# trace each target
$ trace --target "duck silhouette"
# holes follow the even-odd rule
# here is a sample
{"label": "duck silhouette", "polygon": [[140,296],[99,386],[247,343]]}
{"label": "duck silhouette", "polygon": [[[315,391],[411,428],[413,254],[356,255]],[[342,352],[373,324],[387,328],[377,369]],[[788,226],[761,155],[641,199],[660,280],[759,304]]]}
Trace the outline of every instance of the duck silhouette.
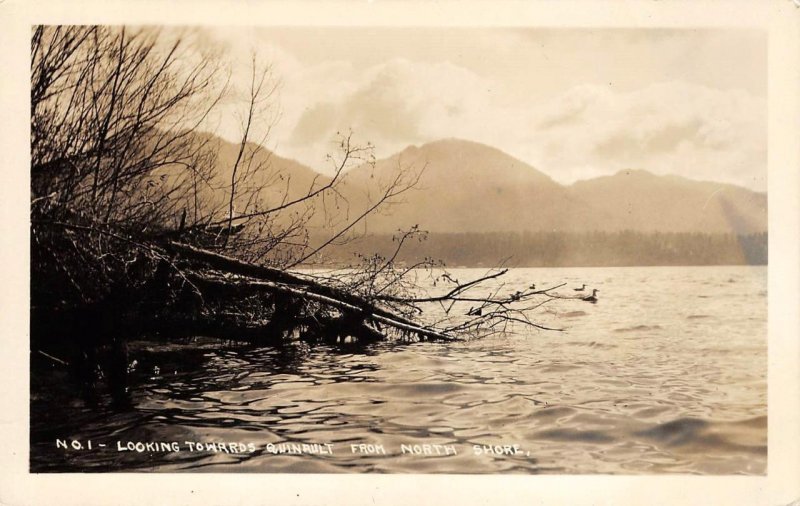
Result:
{"label": "duck silhouette", "polygon": [[587,285],[585,283],[579,288],[575,288],[574,291],[584,291]]}
{"label": "duck silhouette", "polygon": [[597,289],[593,289],[592,295],[584,297],[583,296],[581,300],[593,303],[596,303],[598,299],[597,299],[596,295],[599,290]]}

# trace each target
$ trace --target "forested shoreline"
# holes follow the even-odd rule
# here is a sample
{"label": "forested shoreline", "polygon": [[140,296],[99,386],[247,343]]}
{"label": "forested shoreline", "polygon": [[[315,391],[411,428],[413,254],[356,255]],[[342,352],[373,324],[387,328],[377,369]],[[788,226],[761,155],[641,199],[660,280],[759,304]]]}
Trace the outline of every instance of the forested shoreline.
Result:
{"label": "forested shoreline", "polygon": [[[611,232],[569,233],[565,232],[431,233],[422,241],[414,241],[407,244],[398,255],[397,262],[413,264],[428,258],[436,258],[453,267],[495,267],[499,264],[516,267],[577,267],[727,265],[766,265],[768,260],[768,233],[743,235],[695,233],[674,233],[621,231]],[[385,254],[394,248],[391,235],[365,235],[331,252],[326,261],[332,264],[346,264],[366,252]]]}

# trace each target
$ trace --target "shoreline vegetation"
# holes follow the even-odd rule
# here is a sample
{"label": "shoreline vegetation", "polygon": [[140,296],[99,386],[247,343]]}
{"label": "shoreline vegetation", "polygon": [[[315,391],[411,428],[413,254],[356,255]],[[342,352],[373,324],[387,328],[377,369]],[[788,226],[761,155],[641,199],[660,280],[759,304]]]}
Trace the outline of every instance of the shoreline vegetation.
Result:
{"label": "shoreline vegetation", "polygon": [[[620,231],[616,232],[528,232],[522,233],[506,232],[484,233],[428,233],[425,241],[409,243],[398,255],[397,263],[413,264],[427,257],[439,259],[450,267],[478,268],[495,267],[499,258],[506,259],[504,265],[510,267],[592,267],[768,265],[768,233],[738,234],[686,232],[652,232]],[[392,236],[375,234],[359,237],[332,252],[327,259],[329,264],[345,266],[350,259],[369,251],[386,255],[392,248]]]}
{"label": "shoreline vegetation", "polygon": [[[368,217],[386,209],[415,186],[424,167],[400,166],[390,179],[377,181],[368,194],[352,202],[344,197],[345,175],[351,167],[375,164],[371,146],[352,143],[352,134],[341,134],[336,153],[328,158],[333,176],[297,181],[274,169],[262,148],[275,119],[274,102],[278,84],[268,67],[253,54],[245,93],[231,88],[233,68],[217,54],[203,50],[191,31],[162,31],[150,28],[79,26],[39,26],[33,28],[31,56],[31,363],[68,368],[88,403],[97,404],[100,384],[105,384],[115,407],[130,406],[127,341],[149,335],[165,339],[193,335],[279,346],[290,341],[360,345],[387,338],[406,340],[455,340],[503,332],[516,325],[541,328],[532,317],[536,309],[557,297],[548,286],[507,293],[502,289],[474,291],[507,272],[492,269],[474,280],[457,280],[430,257],[410,265],[395,263],[401,249],[424,235],[415,227],[396,233],[390,253],[362,255],[344,271],[311,277],[296,271],[355,238]],[[224,166],[220,166],[220,145],[204,132],[222,100],[241,102],[241,139]],[[432,304],[446,308],[447,318],[427,322],[424,307]],[[420,293],[420,272],[432,278],[440,292]]]}

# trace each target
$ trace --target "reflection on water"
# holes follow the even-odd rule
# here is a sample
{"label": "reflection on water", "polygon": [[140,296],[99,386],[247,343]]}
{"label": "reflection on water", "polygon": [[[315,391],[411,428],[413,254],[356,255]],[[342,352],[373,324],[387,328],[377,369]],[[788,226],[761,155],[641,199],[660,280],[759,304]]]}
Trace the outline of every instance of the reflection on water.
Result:
{"label": "reflection on water", "polygon": [[[566,328],[565,332],[532,331],[456,344],[377,344],[363,350],[289,345],[281,349],[248,347],[196,339],[168,345],[134,343],[131,354],[135,410],[123,414],[88,409],[67,394],[49,386],[63,381],[58,370],[33,386],[31,410],[32,467],[33,471],[186,470],[246,472],[650,473],[759,474],[766,472],[766,269],[749,267],[681,268],[517,269],[505,280],[510,290],[536,283],[584,283],[601,289],[599,304],[559,300],[539,315],[543,324]],[[117,442],[181,442],[181,451],[117,451]],[[332,445],[333,452],[279,453],[280,443]],[[55,448],[56,437],[108,445],[91,451]],[[453,445],[457,455],[401,453],[401,447],[421,449],[423,445]],[[518,445],[519,452],[474,454],[473,445]],[[351,452],[351,444],[383,445],[386,455]],[[203,451],[188,451],[189,443],[225,443]],[[230,451],[230,443],[252,444],[253,451]]]}

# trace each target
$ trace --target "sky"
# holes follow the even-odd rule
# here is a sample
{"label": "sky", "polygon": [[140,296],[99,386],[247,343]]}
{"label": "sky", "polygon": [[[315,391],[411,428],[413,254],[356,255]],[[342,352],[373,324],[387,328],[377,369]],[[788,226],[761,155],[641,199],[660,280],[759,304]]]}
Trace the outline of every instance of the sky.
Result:
{"label": "sky", "polygon": [[[232,86],[242,95],[249,84],[249,66],[253,53],[261,65],[269,65],[278,92],[273,96],[267,147],[324,173],[326,154],[335,154],[336,133],[352,131],[355,140],[374,144],[377,158],[387,157],[407,147],[446,138],[463,138],[497,147],[565,184],[633,168],[703,180],[729,182],[760,191],[766,191],[767,100],[766,33],[753,30],[602,29],[338,27],[203,28],[201,38],[233,65]],[[239,137],[241,105],[228,100],[215,122],[217,133],[233,141]]]}

